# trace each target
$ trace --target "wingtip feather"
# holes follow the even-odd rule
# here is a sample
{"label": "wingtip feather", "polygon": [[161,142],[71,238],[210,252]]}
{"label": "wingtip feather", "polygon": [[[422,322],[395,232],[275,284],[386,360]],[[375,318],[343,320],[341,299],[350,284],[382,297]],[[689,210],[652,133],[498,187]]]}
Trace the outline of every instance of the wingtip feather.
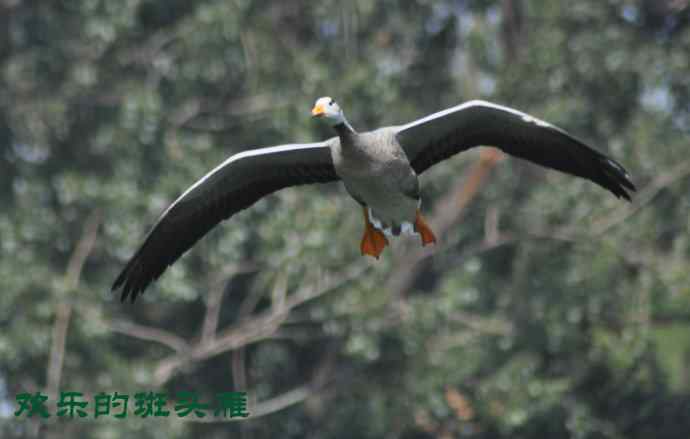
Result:
{"label": "wingtip feather", "polygon": [[619,198],[623,198],[629,202],[633,201],[629,192],[634,192],[637,190],[629,174],[622,165],[607,157],[602,156],[603,169],[605,178],[605,187],[613,193]]}

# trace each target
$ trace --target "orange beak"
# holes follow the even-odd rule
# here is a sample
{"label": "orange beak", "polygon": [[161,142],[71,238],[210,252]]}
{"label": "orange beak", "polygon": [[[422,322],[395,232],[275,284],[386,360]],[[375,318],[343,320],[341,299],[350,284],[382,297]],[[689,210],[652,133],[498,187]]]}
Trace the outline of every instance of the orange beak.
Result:
{"label": "orange beak", "polygon": [[324,110],[323,105],[319,104],[314,106],[311,112],[312,113],[312,117],[316,117],[323,116],[324,114]]}

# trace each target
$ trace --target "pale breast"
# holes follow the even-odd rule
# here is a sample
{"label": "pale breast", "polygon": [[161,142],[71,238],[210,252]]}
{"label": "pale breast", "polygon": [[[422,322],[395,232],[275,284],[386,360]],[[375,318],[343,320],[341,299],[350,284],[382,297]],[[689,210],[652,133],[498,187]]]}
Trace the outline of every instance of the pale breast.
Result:
{"label": "pale breast", "polygon": [[360,134],[353,138],[351,143],[343,145],[339,144],[332,149],[335,168],[349,193],[358,201],[367,205],[373,210],[374,215],[384,223],[397,224],[414,219],[418,201],[409,195],[410,187],[417,185],[416,177],[403,151],[392,134],[383,130]]}

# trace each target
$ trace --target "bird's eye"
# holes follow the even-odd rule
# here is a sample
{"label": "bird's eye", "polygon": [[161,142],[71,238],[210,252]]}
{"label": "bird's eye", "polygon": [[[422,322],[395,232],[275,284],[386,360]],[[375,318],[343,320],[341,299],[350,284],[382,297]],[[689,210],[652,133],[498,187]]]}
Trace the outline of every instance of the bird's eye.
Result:
{"label": "bird's eye", "polygon": [[332,106],[334,104],[334,100],[332,100],[329,102],[329,106]]}

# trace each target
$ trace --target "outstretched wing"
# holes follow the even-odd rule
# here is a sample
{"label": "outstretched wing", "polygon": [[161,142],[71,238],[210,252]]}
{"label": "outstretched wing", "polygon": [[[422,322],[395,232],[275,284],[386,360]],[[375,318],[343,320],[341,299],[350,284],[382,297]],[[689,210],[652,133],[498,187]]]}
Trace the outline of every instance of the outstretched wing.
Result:
{"label": "outstretched wing", "polygon": [[620,164],[595,150],[558,127],[516,110],[488,102],[475,100],[428,116],[397,128],[397,138],[404,149],[414,170],[419,174],[435,164],[455,154],[473,147],[482,145],[498,147],[506,153],[540,165],[590,180],[609,190],[615,195],[630,200],[628,192],[636,190],[627,172]]}
{"label": "outstretched wing", "polygon": [[221,221],[250,206],[263,197],[282,188],[309,183],[321,183],[339,180],[333,165],[328,141],[318,143],[285,145],[246,151],[232,156],[199,180],[166,209],[146,237],[144,242],[127,264],[114,283],[112,289],[122,288],[121,301],[131,298],[132,303],[139,294],[203,236]]}

